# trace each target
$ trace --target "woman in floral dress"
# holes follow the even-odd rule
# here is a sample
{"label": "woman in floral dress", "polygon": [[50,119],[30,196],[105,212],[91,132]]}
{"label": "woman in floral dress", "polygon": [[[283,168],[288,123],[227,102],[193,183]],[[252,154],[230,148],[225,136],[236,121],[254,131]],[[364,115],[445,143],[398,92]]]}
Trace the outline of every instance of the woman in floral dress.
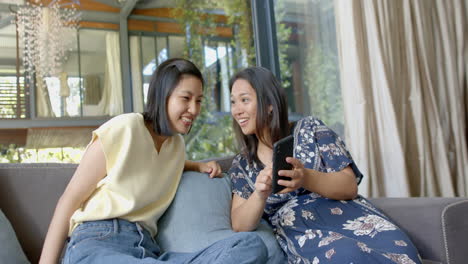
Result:
{"label": "woman in floral dress", "polygon": [[[341,139],[319,119],[308,117],[299,120],[293,130],[288,126],[287,105],[283,89],[269,70],[254,66],[238,73],[230,80],[231,100],[231,111],[234,121],[234,130],[241,146],[241,153],[236,156],[229,172],[233,186],[233,196],[231,214],[232,228],[237,231],[250,231],[256,228],[261,218],[266,219],[273,228],[278,242],[286,254],[289,263],[421,263],[417,250],[406,234],[387,217],[363,197],[357,194],[357,186],[363,177],[355,164]],[[279,180],[278,184],[285,186],[284,190],[277,194],[272,194],[272,143],[292,133],[294,137],[294,157],[288,157],[287,162],[293,165],[293,169],[280,171],[281,176],[291,177],[290,181]]]}

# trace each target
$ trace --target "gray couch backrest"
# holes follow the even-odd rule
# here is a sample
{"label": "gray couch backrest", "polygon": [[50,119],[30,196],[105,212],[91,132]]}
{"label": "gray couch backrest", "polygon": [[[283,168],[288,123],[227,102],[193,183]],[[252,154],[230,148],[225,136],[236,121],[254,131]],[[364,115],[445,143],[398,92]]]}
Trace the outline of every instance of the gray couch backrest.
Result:
{"label": "gray couch backrest", "polygon": [[[56,205],[60,197],[77,168],[78,164],[44,163],[25,163],[21,164],[0,164],[0,207],[13,226],[19,241],[31,263],[37,263],[39,259],[45,237]],[[227,171],[231,165],[232,157],[216,159],[222,167],[223,171]]]}
{"label": "gray couch backrest", "polygon": [[40,255],[43,242],[53,213],[58,200],[72,176],[78,164],[66,164],[42,163],[40,164],[0,164],[0,207],[12,225],[24,252],[32,263],[37,263]]}
{"label": "gray couch backrest", "polygon": [[[0,164],[0,207],[15,229],[18,239],[31,263],[37,263],[52,215],[58,200],[66,187],[76,169],[77,164],[41,163],[43,164]],[[402,228],[406,231],[419,250],[422,257],[434,261],[424,263],[440,263],[457,264],[465,263],[468,258],[468,251],[465,247],[468,243],[468,198],[380,198],[369,200],[381,209]],[[218,159],[224,172],[230,167],[232,157]]]}

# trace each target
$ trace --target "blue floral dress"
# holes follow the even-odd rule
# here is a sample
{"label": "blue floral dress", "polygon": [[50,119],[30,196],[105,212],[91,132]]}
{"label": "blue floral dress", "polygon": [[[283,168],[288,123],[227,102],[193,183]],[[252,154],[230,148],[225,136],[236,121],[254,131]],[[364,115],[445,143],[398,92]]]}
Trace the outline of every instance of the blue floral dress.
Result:
{"label": "blue floral dress", "polygon": [[[288,263],[421,263],[417,250],[405,233],[401,230],[388,218],[363,197],[359,196],[353,200],[341,201],[326,198],[301,188],[295,191],[284,194],[273,194],[268,197],[263,216],[272,226],[278,241],[288,258]],[[340,171],[349,165],[354,170],[358,184],[363,176],[354,163],[342,140],[330,129],[324,125],[322,121],[312,117],[307,117],[298,121],[294,130],[294,157],[300,160],[306,168],[312,169],[323,172],[333,172]],[[257,175],[265,167],[255,162],[249,165],[247,159],[241,155],[237,155],[229,172],[233,186],[233,193],[247,200],[253,192]]]}

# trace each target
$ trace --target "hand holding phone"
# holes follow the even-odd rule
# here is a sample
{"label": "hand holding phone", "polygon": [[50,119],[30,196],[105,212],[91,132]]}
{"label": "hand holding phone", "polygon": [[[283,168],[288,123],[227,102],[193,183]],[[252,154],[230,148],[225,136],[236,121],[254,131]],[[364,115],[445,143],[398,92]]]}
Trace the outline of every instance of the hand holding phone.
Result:
{"label": "hand holding phone", "polygon": [[278,180],[291,180],[291,178],[278,175],[278,171],[283,170],[290,170],[293,168],[292,165],[286,162],[286,157],[293,157],[294,139],[293,135],[290,135],[281,139],[274,143],[273,148],[273,155],[272,190],[273,193],[277,193],[287,187],[277,184]]}

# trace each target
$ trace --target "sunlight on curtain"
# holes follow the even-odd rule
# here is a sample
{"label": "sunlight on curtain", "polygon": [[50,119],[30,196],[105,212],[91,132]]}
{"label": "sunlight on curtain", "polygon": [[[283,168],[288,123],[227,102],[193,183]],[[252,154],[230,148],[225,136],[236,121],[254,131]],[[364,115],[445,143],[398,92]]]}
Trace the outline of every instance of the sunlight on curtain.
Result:
{"label": "sunlight on curtain", "polygon": [[105,90],[108,91],[108,100],[106,109],[108,109],[107,114],[111,116],[115,116],[123,113],[122,74],[120,60],[120,47],[119,32],[110,32],[106,34],[106,43],[107,65],[107,76],[105,84]]}
{"label": "sunlight on curtain", "polygon": [[360,186],[362,193],[369,196],[462,196],[467,194],[468,161],[466,135],[466,102],[463,98],[463,83],[466,77],[463,49],[465,45],[464,33],[466,29],[462,0],[446,1],[422,0],[406,1],[335,1],[345,120],[345,127],[347,142],[356,160],[365,174],[369,175]]}
{"label": "sunlight on curtain", "polygon": [[106,32],[106,63],[104,77],[104,86],[101,99],[98,105],[86,105],[87,109],[85,115],[104,115],[115,116],[123,113],[122,75],[120,61],[120,53],[119,32]]}
{"label": "sunlight on curtain", "polygon": [[131,71],[132,81],[133,103],[133,112],[143,112],[144,107],[143,102],[142,71],[141,48],[141,41],[139,36],[130,36],[130,49]]}
{"label": "sunlight on curtain", "polygon": [[38,76],[36,79],[36,113],[37,117],[55,117],[55,115],[52,109],[49,92],[46,81],[41,77]]}

